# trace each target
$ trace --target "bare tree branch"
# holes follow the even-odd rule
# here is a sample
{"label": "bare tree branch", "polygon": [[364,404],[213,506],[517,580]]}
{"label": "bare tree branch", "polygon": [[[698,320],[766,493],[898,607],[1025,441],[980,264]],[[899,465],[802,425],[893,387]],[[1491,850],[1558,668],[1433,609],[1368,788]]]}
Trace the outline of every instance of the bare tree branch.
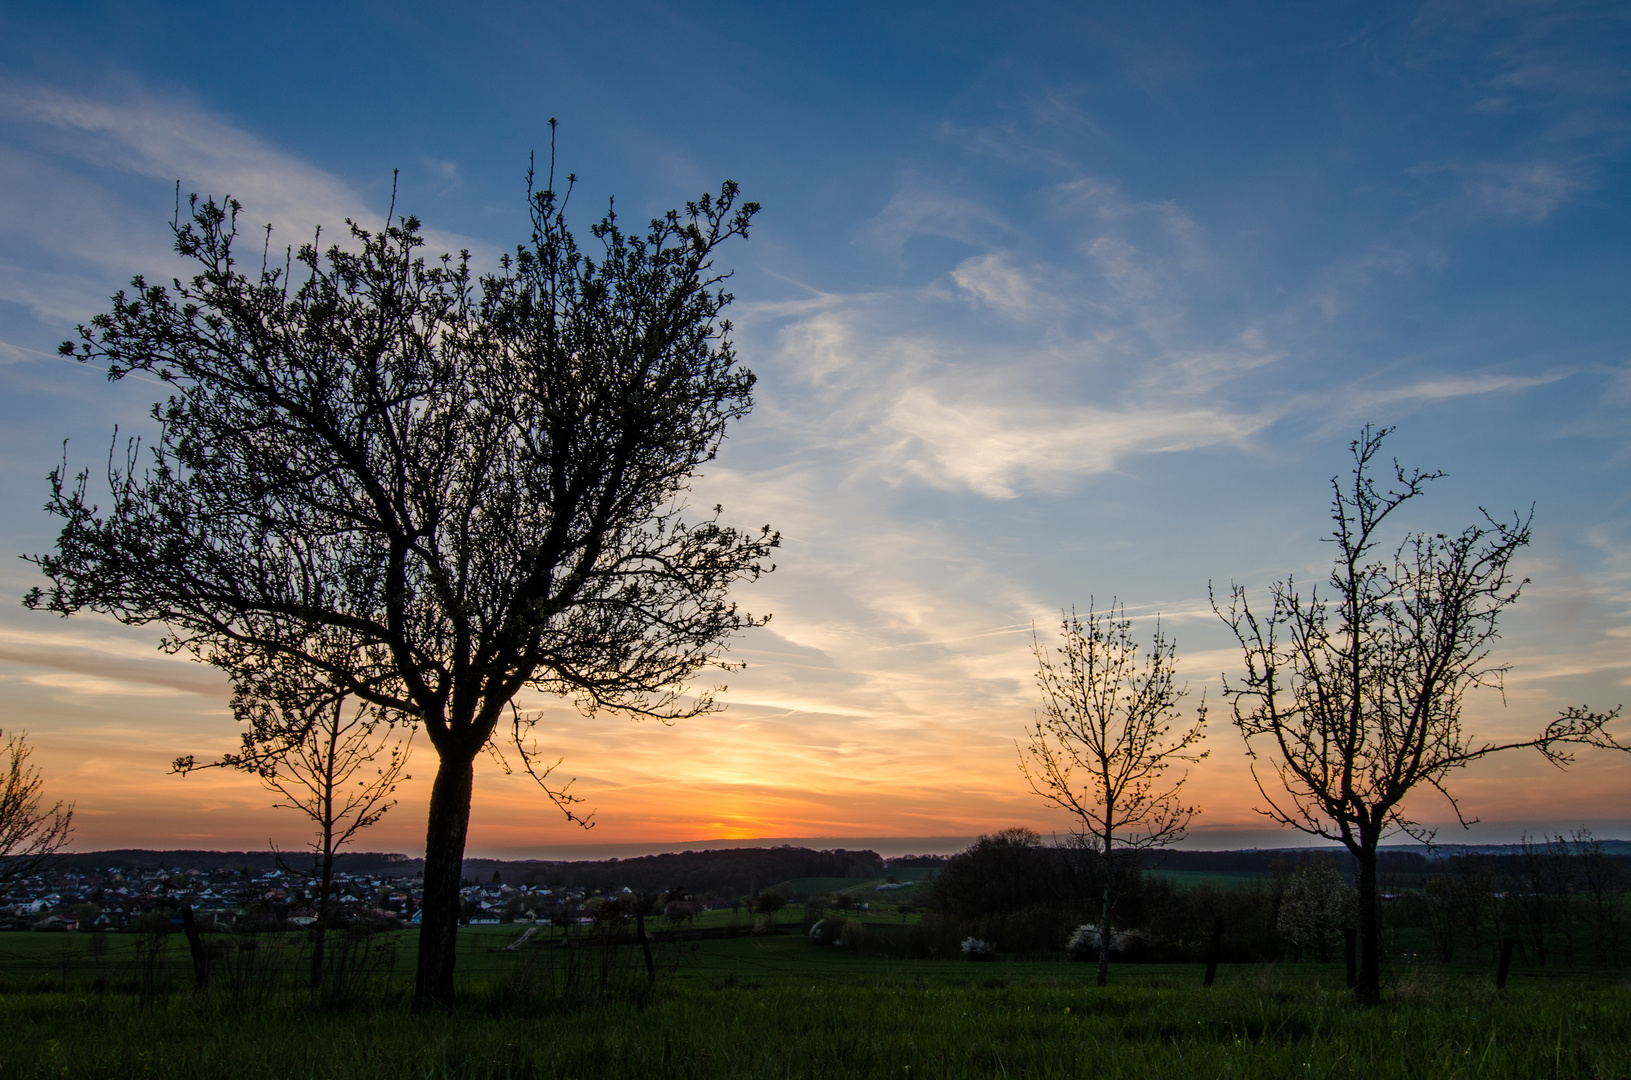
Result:
{"label": "bare tree branch", "polygon": [[[1388,485],[1377,481],[1380,447],[1391,429],[1367,427],[1351,446],[1355,464],[1349,478],[1333,478],[1332,542],[1338,550],[1325,593],[1315,586],[1304,595],[1291,577],[1271,586],[1268,612],[1253,608],[1243,587],[1232,586],[1226,609],[1213,595],[1213,606],[1243,649],[1244,677],[1224,684],[1269,818],[1293,828],[1343,843],[1359,862],[1361,960],[1357,995],[1364,1001],[1379,1000],[1375,857],[1382,838],[1392,829],[1428,841],[1433,831],[1408,816],[1403,804],[1410,792],[1425,785],[1442,793],[1463,825],[1469,823],[1445,782],[1451,772],[1492,754],[1531,747],[1561,767],[1572,760],[1571,748],[1581,745],[1626,749],[1605,728],[1620,712],[1596,713],[1584,707],[1567,709],[1535,737],[1500,743],[1475,740],[1461,725],[1466,693],[1479,686],[1501,693],[1507,666],[1491,659],[1499,614],[1516,602],[1525,583],[1510,568],[1515,554],[1530,542],[1532,513],[1501,521],[1489,515],[1458,533],[1408,533],[1388,554],[1380,554],[1385,526],[1398,508],[1421,496],[1440,472],[1407,471],[1394,460]],[[1258,766],[1274,776],[1273,793]]]}
{"label": "bare tree branch", "polygon": [[529,189],[531,236],[486,277],[473,272],[467,254],[425,259],[418,220],[396,215],[378,232],[350,224],[350,245],[321,248],[317,238],[246,275],[237,258],[239,204],[195,199],[173,226],[177,249],[195,273],[166,287],[138,277],[62,353],[105,363],[113,380],[138,372],[166,383],[169,397],[152,408],[155,436],[114,445],[105,471],[106,505],[93,498],[90,471],[54,470],[48,509],[63,522],[54,552],[31,558],[50,579],[26,603],[65,615],[87,609],[167,629],[163,644],[231,671],[288,662],[311,683],[422,728],[440,760],[431,795],[417,1005],[430,1008],[451,1002],[462,860],[476,756],[491,743],[512,697],[527,687],[573,698],[581,708],[676,720],[718,708],[713,692],[687,684],[721,659],[732,634],[765,622],[730,602],[730,588],[771,570],[778,534],[723,525],[719,511],[688,521],[685,499],[691,479],[717,452],[728,426],[750,410],[754,375],[737,364],[723,310],[732,301],[714,253],[748,231],[758,205],[741,201],[734,182],[628,232],[613,211],[590,228],[597,251],[583,252],[564,218],[569,191],[555,191],[552,159],[549,186]]}
{"label": "bare tree branch", "polygon": [[1187,775],[1168,776],[1174,763],[1198,761],[1207,755],[1195,749],[1203,737],[1206,709],[1203,696],[1192,725],[1183,719],[1178,703],[1188,691],[1175,683],[1176,644],[1163,636],[1158,619],[1151,647],[1141,664],[1125,610],[1113,601],[1107,616],[1090,607],[1084,623],[1073,611],[1061,617],[1062,644],[1049,649],[1032,630],[1043,707],[1020,750],[1020,768],[1034,792],[1079,819],[1078,841],[1103,859],[1105,880],[1100,935],[1099,986],[1107,980],[1114,883],[1113,862],[1118,853],[1165,847],[1180,840],[1199,809],[1180,800]]}
{"label": "bare tree branch", "polygon": [[70,841],[74,808],[59,801],[48,807],[42,806],[44,782],[38,767],[27,764],[32,752],[24,732],[13,732],[4,742],[5,772],[0,781],[0,891],[44,868]]}

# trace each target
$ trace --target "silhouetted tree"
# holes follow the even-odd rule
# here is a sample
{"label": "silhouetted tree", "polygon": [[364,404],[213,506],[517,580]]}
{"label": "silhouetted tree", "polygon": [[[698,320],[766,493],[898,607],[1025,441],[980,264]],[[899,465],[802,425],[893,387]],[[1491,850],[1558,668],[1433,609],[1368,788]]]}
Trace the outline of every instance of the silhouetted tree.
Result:
{"label": "silhouetted tree", "polygon": [[86,473],[53,472],[49,510],[64,521],[55,552],[33,558],[53,583],[28,595],[29,606],[67,614],[88,609],[168,630],[163,645],[231,670],[272,656],[304,667],[313,682],[420,724],[440,759],[430,798],[415,1005],[442,1007],[452,1000],[461,871],[476,759],[507,717],[521,763],[570,818],[575,797],[549,784],[515,696],[526,687],[574,698],[579,707],[670,720],[714,709],[713,691],[686,689],[687,680],[719,657],[730,634],[758,622],[728,600],[730,586],[765,571],[776,534],[727,528],[715,513],[685,521],[687,485],[750,405],[753,374],[737,366],[721,311],[732,300],[712,262],[719,245],[746,234],[758,205],[740,202],[733,182],[629,234],[610,212],[591,229],[600,252],[583,254],[564,218],[572,180],[560,191],[529,189],[532,237],[478,283],[465,256],[425,261],[418,220],[391,217],[377,233],[351,223],[348,247],[309,244],[246,275],[237,257],[239,203],[206,200],[173,226],[177,249],[197,273],[168,287],[139,278],[62,353],[106,362],[113,380],[136,372],[167,384],[170,396],[153,408],[156,440],[109,455],[107,509],[94,502]]}
{"label": "silhouetted tree", "polygon": [[[1372,471],[1388,430],[1367,426],[1350,447],[1355,461],[1350,479],[1333,478],[1336,557],[1327,595],[1315,587],[1304,597],[1290,578],[1271,587],[1271,610],[1264,616],[1250,606],[1244,588],[1235,586],[1227,613],[1219,610],[1244,650],[1245,679],[1226,686],[1268,816],[1293,828],[1342,842],[1357,860],[1359,959],[1355,995],[1365,1004],[1380,1001],[1380,933],[1376,853],[1382,837],[1393,828],[1425,840],[1431,833],[1405,815],[1401,802],[1420,785],[1441,791],[1460,817],[1459,807],[1444,786],[1452,771],[1493,753],[1530,746],[1562,766],[1569,744],[1618,745],[1603,728],[1619,712],[1601,713],[1571,707],[1534,738],[1500,744],[1475,742],[1461,727],[1461,706],[1474,686],[1500,688],[1506,667],[1489,661],[1498,614],[1517,600],[1521,585],[1510,569],[1511,558],[1530,541],[1530,519],[1516,516],[1509,524],[1490,517],[1457,533],[1408,533],[1390,557],[1376,557],[1383,527],[1396,509],[1421,495],[1440,472],[1407,471],[1394,461],[1392,486],[1380,486]],[[1271,793],[1259,766],[1271,772],[1279,792]]]}
{"label": "silhouetted tree", "polygon": [[969,848],[948,860],[933,882],[932,890],[937,906],[942,913],[954,919],[969,920],[989,915],[1008,915],[1044,900],[1054,889],[1053,868],[1040,846],[1040,837],[1032,830],[1020,827],[980,836]]}
{"label": "silhouetted tree", "polygon": [[1599,964],[1604,967],[1619,967],[1621,962],[1620,927],[1623,920],[1621,908],[1624,879],[1621,865],[1605,850],[1601,841],[1595,838],[1588,828],[1582,827],[1572,835],[1582,891],[1588,906],[1588,914],[1593,926],[1595,943]]}
{"label": "silhouetted tree", "polygon": [[1167,777],[1172,764],[1206,757],[1193,749],[1204,735],[1204,698],[1191,725],[1177,707],[1186,690],[1175,683],[1176,647],[1156,626],[1150,650],[1141,663],[1129,620],[1114,601],[1107,616],[1089,609],[1085,623],[1073,612],[1062,617],[1062,645],[1050,649],[1032,636],[1044,706],[1020,752],[1020,767],[1034,792],[1077,817],[1076,838],[1103,862],[1097,985],[1107,984],[1119,855],[1163,847],[1179,841],[1198,809],[1179,800],[1185,776]]}
{"label": "silhouetted tree", "polygon": [[265,787],[281,796],[279,806],[293,809],[310,819],[316,829],[309,876],[317,891],[316,919],[312,931],[310,984],[314,990],[322,988],[328,928],[331,922],[335,863],[342,850],[358,833],[378,822],[396,801],[392,797],[399,782],[411,778],[405,773],[412,731],[402,734],[378,708],[361,701],[350,705],[344,693],[310,702],[307,684],[275,665],[269,670],[235,672],[234,715],[247,725],[238,751],[202,766],[191,755],[175,759],[174,769],[183,774],[205,767],[227,767],[253,773]]}
{"label": "silhouetted tree", "polygon": [[0,890],[41,870],[70,840],[73,809],[60,801],[49,807],[42,806],[44,781],[39,769],[27,763],[32,753],[25,733],[16,732],[4,738],[5,773],[0,779]]}
{"label": "silhouetted tree", "polygon": [[1440,964],[1447,964],[1452,961],[1459,932],[1465,921],[1466,900],[1461,891],[1464,880],[1459,875],[1446,871],[1433,876],[1425,882],[1425,923]]}

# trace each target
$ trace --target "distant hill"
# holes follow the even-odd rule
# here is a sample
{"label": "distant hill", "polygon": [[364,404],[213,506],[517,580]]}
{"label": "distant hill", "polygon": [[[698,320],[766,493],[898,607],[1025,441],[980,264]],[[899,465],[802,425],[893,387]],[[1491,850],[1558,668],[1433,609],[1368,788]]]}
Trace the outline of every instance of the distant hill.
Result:
{"label": "distant hill", "polygon": [[[887,861],[871,850],[824,850],[786,846],[769,848],[740,848],[681,852],[622,859],[572,861],[468,859],[462,864],[464,877],[489,882],[496,872],[502,882],[517,884],[563,885],[605,890],[626,887],[660,891],[680,887],[693,894],[746,895],[795,878],[871,879],[884,876]],[[142,873],[162,870],[239,871],[261,874],[277,869],[276,856],[270,852],[125,849],[65,854],[53,866],[54,871],[73,873],[117,869]],[[337,868],[346,873],[403,877],[421,874],[424,860],[394,853],[358,852],[344,854]],[[290,866],[301,867],[310,855],[296,850],[284,855]],[[915,867],[934,860],[929,857],[912,857],[902,861]]]}
{"label": "distant hill", "polygon": [[[497,877],[508,884],[567,885],[593,890],[624,888],[661,891],[679,887],[694,895],[743,896],[783,883],[812,879],[861,882],[895,873],[907,879],[926,875],[905,870],[929,870],[945,864],[946,856],[905,856],[886,860],[873,850],[817,849],[785,845],[774,847],[721,848],[597,860],[506,860],[471,858],[463,862],[464,877],[485,882]],[[258,875],[277,868],[272,852],[122,849],[62,855],[53,867],[57,872],[195,870],[203,872],[242,871]],[[1143,855],[1142,865],[1184,885],[1205,877],[1250,879],[1269,875],[1278,865],[1295,864],[1318,852],[1333,854],[1345,865],[1348,857],[1342,848],[1247,849],[1219,851],[1173,850]],[[1415,888],[1444,866],[1445,857],[1462,853],[1484,856],[1504,872],[1517,872],[1523,859],[1519,845],[1425,848],[1400,845],[1379,851],[1379,870],[1392,886]],[[349,873],[409,878],[421,873],[424,860],[396,853],[358,852],[345,854],[337,869]],[[1605,839],[1601,847],[1620,872],[1631,875],[1631,843]],[[301,867],[310,855],[299,850],[285,855],[291,866]]]}
{"label": "distant hill", "polygon": [[[661,890],[679,887],[696,896],[705,893],[733,896],[749,895],[784,881],[805,878],[869,879],[884,876],[886,861],[874,851],[837,849],[821,851],[790,846],[767,848],[743,848],[680,852],[598,862],[561,862],[538,865],[522,873],[523,883],[560,884],[602,889],[620,887]],[[481,861],[466,860],[466,873]]]}

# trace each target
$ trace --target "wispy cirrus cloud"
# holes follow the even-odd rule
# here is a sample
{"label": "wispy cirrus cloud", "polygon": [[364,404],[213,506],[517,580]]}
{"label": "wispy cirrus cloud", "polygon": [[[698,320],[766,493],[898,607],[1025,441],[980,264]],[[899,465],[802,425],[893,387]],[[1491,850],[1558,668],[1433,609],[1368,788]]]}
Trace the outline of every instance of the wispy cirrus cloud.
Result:
{"label": "wispy cirrus cloud", "polygon": [[1473,170],[1464,187],[1464,201],[1474,212],[1492,216],[1519,217],[1536,223],[1545,221],[1564,203],[1578,193],[1590,190],[1592,185],[1581,170],[1558,162],[1534,161],[1522,163],[1482,165]]}
{"label": "wispy cirrus cloud", "polygon": [[1134,454],[1179,452],[1226,444],[1240,444],[1267,424],[1268,418],[1201,408],[1096,408],[1090,405],[1063,408],[1032,401],[993,404],[985,395],[947,401],[925,387],[905,391],[888,414],[891,427],[905,437],[896,447],[901,470],[937,487],[964,487],[990,498],[1015,498],[1023,489],[1061,493],[1085,476],[1109,471]]}
{"label": "wispy cirrus cloud", "polygon": [[1439,401],[1454,398],[1494,393],[1515,392],[1550,384],[1568,377],[1571,372],[1558,371],[1535,375],[1524,375],[1485,373],[1451,374],[1428,378],[1395,387],[1357,392],[1353,399],[1358,407],[1364,408],[1397,403]]}
{"label": "wispy cirrus cloud", "polygon": [[[14,212],[0,220],[0,298],[27,305],[39,318],[59,323],[81,318],[104,302],[110,284],[172,264],[167,223],[173,207],[164,189],[179,181],[182,193],[235,198],[244,205],[243,229],[250,233],[270,222],[276,247],[304,243],[322,225],[326,242],[344,242],[346,218],[374,228],[383,220],[388,191],[367,193],[196,103],[131,87],[97,96],[16,80],[0,82],[0,183]],[[428,230],[427,241],[438,250],[487,249],[463,237]],[[455,163],[435,162],[439,175],[457,178]]]}
{"label": "wispy cirrus cloud", "polygon": [[180,180],[184,188],[194,183],[217,195],[229,193],[256,209],[256,216],[287,223],[285,228],[305,230],[319,224],[332,224],[366,209],[364,201],[342,181],[194,104],[139,91],[100,99],[42,85],[0,84],[0,119],[34,125],[41,135],[34,142],[38,150],[111,171],[133,173],[161,181]]}
{"label": "wispy cirrus cloud", "polygon": [[1044,283],[1041,274],[1016,266],[1008,254],[1000,252],[991,252],[964,260],[950,271],[951,281],[973,300],[1000,314],[1017,321],[1025,321],[1057,308],[1060,300]]}
{"label": "wispy cirrus cloud", "polygon": [[[1111,182],[1082,176],[1044,187],[1045,213],[1064,239],[1043,256],[1009,244],[1006,226],[986,233],[981,253],[964,258],[921,287],[822,295],[802,308],[762,306],[744,319],[761,353],[773,353],[778,386],[798,400],[765,395],[783,435],[836,452],[850,475],[1011,500],[1028,491],[1059,493],[1087,477],[1113,471],[1135,455],[1242,445],[1276,418],[1273,405],[1237,406],[1217,390],[1234,378],[1282,358],[1261,336],[1238,331],[1223,348],[1208,339],[1215,328],[1192,325],[1188,293],[1192,278],[1207,273],[1212,259],[1189,212],[1174,203],[1130,200]],[[956,235],[969,242],[1004,214],[966,198],[924,200],[919,181],[911,179],[882,214],[897,244],[915,235]]]}
{"label": "wispy cirrus cloud", "polygon": [[863,234],[883,249],[897,254],[913,236],[935,236],[981,246],[998,241],[1010,232],[1010,227],[1001,214],[982,200],[956,191],[947,184],[912,175],[902,181],[888,202],[865,229]]}

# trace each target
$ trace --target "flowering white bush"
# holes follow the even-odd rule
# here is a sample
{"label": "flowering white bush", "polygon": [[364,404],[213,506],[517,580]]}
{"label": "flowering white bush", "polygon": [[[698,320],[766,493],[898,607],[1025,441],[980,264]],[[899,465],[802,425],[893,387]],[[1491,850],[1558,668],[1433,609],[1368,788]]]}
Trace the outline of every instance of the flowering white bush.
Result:
{"label": "flowering white bush", "polygon": [[971,936],[963,940],[961,944],[961,950],[966,960],[990,960],[995,958],[995,950],[993,945],[983,940]]}
{"label": "flowering white bush", "polygon": [[1277,921],[1278,932],[1299,950],[1313,950],[1323,962],[1335,944],[1340,941],[1343,928],[1354,925],[1357,919],[1357,895],[1336,860],[1328,855],[1323,854],[1312,857],[1292,874],[1285,887]]}
{"label": "flowering white bush", "polygon": [[1066,945],[1066,953],[1074,960],[1088,960],[1097,956],[1100,938],[1097,926],[1083,925],[1076,928]]}
{"label": "flowering white bush", "polygon": [[[1076,928],[1066,945],[1067,954],[1074,960],[1097,960],[1101,941],[1099,926],[1095,924],[1083,924]],[[1111,949],[1115,952],[1124,952],[1136,942],[1148,941],[1148,936],[1135,931],[1118,931],[1111,934]]]}

